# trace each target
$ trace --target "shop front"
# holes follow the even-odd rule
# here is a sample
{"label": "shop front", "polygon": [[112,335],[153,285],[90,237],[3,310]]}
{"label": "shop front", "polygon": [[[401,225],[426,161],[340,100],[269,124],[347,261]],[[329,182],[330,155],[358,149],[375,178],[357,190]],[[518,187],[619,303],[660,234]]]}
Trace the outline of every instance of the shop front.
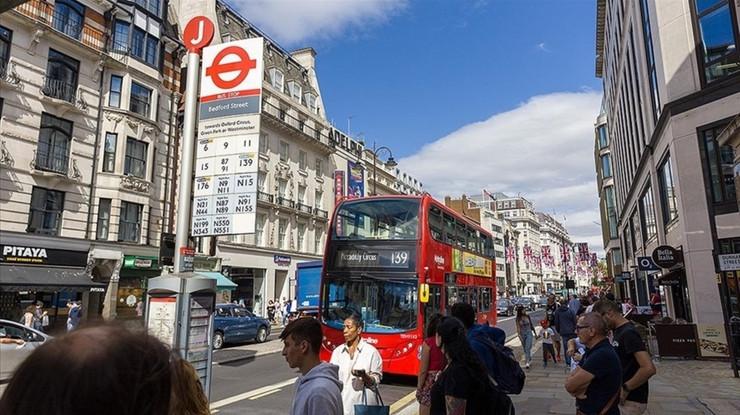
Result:
{"label": "shop front", "polygon": [[79,301],[83,307],[83,318],[87,320],[90,309],[97,310],[100,304],[96,302],[91,302],[91,293],[100,294],[105,293],[105,285],[92,280],[88,267],[89,242],[82,240],[6,232],[0,232],[0,318],[18,321],[27,307],[41,302],[49,318],[46,331],[51,332],[64,330],[67,313],[66,304],[68,300]]}
{"label": "shop front", "polygon": [[143,324],[146,300],[146,293],[148,285],[148,279],[161,276],[161,268],[158,256],[132,255],[124,255],[122,265],[120,271],[116,299],[116,319],[122,320],[127,324],[131,323],[132,325]]}

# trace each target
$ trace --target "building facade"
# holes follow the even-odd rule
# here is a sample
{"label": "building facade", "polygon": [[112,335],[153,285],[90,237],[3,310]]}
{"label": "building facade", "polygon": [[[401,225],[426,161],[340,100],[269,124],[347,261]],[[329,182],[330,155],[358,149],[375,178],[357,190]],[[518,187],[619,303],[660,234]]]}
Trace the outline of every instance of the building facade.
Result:
{"label": "building facade", "polygon": [[416,178],[396,167],[395,172],[396,180],[395,187],[397,191],[401,194],[414,195],[419,195],[424,194],[423,183]]}
{"label": "building facade", "polygon": [[[724,323],[740,316],[737,272],[718,272],[713,253],[740,253],[740,220],[733,163],[736,159],[735,148],[717,139],[740,111],[740,54],[737,49],[740,31],[738,2],[734,0],[703,1],[685,0],[619,2],[598,0],[596,74],[603,80],[605,125],[611,164],[617,231],[623,257],[622,271],[630,272],[628,284],[622,283],[621,291],[640,305],[647,305],[653,293],[660,292],[665,315],[705,327],[727,327]],[[669,246],[682,252],[683,261],[654,273],[638,270],[637,257],[651,255],[658,246]],[[601,182],[608,189],[608,180]]]}
{"label": "building facade", "polygon": [[[13,274],[27,276],[0,281],[4,304],[15,306],[35,300],[44,301],[58,320],[63,320],[59,306],[67,299],[82,300],[87,318],[139,318],[147,277],[160,274],[160,241],[172,228],[172,201],[175,196],[174,176],[178,151],[176,120],[179,85],[179,58],[182,47],[167,17],[167,1],[124,2],[59,0],[52,2],[30,0],[0,15],[0,164],[0,210],[1,242],[4,248],[38,247],[50,254],[48,260],[2,256],[3,267],[15,262]],[[65,258],[78,258],[85,251],[84,262],[66,263]],[[40,266],[19,268],[31,262]],[[66,278],[74,274],[85,278]]]}
{"label": "building facade", "polygon": [[[570,250],[572,246],[572,242],[568,233],[564,226],[549,214],[538,212],[537,215],[540,226],[540,245],[542,260],[542,268],[544,291],[550,293],[557,291],[561,291],[566,288],[565,284],[566,280],[575,279],[575,275],[569,275],[567,264],[563,260],[563,250]],[[578,281],[576,288],[580,291],[584,289],[590,288],[590,282]]]}

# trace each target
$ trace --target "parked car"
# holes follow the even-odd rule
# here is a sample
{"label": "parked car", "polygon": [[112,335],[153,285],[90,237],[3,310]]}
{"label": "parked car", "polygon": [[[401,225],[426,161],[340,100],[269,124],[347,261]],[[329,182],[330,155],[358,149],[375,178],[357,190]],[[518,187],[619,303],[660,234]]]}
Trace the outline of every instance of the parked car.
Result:
{"label": "parked car", "polygon": [[505,298],[499,298],[497,301],[497,314],[500,316],[514,316],[514,305],[509,299]]}
{"label": "parked car", "polygon": [[531,298],[527,297],[516,297],[511,300],[514,304],[515,308],[519,306],[521,306],[530,311],[536,309],[536,308],[535,304]]}
{"label": "parked car", "polygon": [[38,347],[42,344],[51,339],[51,336],[37,330],[26,327],[19,323],[7,320],[0,319],[0,338],[22,340],[23,344],[11,343],[0,343],[0,383],[9,380],[17,367]]}
{"label": "parked car", "polygon": [[270,333],[271,327],[269,321],[264,318],[256,316],[246,308],[235,304],[217,304],[214,320],[213,349],[218,349],[222,348],[224,344],[241,342],[254,341],[258,343],[265,342]]}

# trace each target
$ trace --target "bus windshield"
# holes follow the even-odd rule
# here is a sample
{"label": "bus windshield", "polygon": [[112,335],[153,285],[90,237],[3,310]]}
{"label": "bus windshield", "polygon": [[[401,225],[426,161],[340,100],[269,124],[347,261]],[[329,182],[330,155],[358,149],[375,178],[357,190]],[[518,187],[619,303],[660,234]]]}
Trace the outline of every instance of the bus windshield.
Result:
{"label": "bus windshield", "polygon": [[385,200],[365,200],[343,203],[338,211],[334,235],[334,239],[369,240],[417,240],[419,219],[419,200],[411,199],[387,199]]}
{"label": "bus windshield", "polygon": [[323,302],[324,306],[322,317],[323,322],[334,329],[342,330],[344,319],[353,313],[361,315],[365,324],[364,333],[400,333],[414,329],[417,325],[417,287],[418,281],[414,279],[402,280],[384,280],[374,278],[361,280],[347,279],[335,279],[327,281],[323,290],[324,296]]}

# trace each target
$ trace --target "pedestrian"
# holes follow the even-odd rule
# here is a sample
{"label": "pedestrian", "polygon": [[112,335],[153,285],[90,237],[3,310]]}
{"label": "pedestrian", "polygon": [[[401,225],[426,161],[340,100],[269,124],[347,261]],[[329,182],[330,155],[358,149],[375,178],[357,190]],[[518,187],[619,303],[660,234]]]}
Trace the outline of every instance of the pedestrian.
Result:
{"label": "pedestrian", "polygon": [[417,379],[417,385],[416,398],[419,403],[419,415],[429,415],[431,403],[431,389],[439,373],[446,365],[446,359],[442,351],[436,343],[436,337],[437,327],[442,315],[437,313],[431,316],[426,329],[425,338],[422,344],[420,360],[420,367]]}
{"label": "pedestrian", "polygon": [[489,339],[493,342],[503,346],[505,342],[506,336],[505,331],[499,328],[475,323],[476,311],[470,304],[458,302],[454,304],[450,310],[450,315],[456,318],[462,322],[465,329],[471,347],[477,354],[479,358],[486,368],[489,374],[493,376],[498,372],[495,359],[491,354],[489,349],[485,344],[485,339]]}
{"label": "pedestrian", "polygon": [[[339,379],[343,385],[342,392],[343,411],[345,415],[354,415],[354,404],[363,404],[363,397],[365,393],[367,400],[367,405],[380,405],[377,393],[377,386],[382,378],[382,358],[376,348],[361,338],[364,324],[359,314],[353,313],[345,319],[343,332],[345,343],[334,349],[329,362],[339,367]],[[375,393],[366,393],[365,387],[375,391]]]}
{"label": "pedestrian", "polygon": [[197,372],[194,368],[187,360],[173,356],[172,366],[173,374],[172,388],[169,415],[210,415],[209,403],[204,391]]}
{"label": "pedestrian", "polygon": [[[45,342],[33,351],[16,370],[0,400],[0,413],[18,415],[62,414],[91,415],[105,414],[112,415],[169,414],[172,399],[173,363],[177,359],[163,343],[143,332],[132,333],[119,326],[104,325],[95,327],[79,329],[60,337]],[[64,379],[60,379],[59,374],[64,374]]]}
{"label": "pedestrian", "polygon": [[273,299],[269,299],[267,305],[268,320],[272,323],[276,322],[275,321],[275,310],[276,308]]}
{"label": "pedestrian", "polygon": [[576,398],[576,406],[578,415],[619,415],[618,400],[621,388],[621,370],[619,358],[606,336],[608,330],[605,321],[597,312],[583,314],[578,321],[577,327],[579,340],[586,346],[586,351],[579,366],[567,376],[565,383],[565,389]]}
{"label": "pedestrian", "polygon": [[35,328],[36,313],[36,308],[33,304],[26,307],[26,308],[22,318],[22,324],[29,328]]}
{"label": "pedestrian", "polygon": [[571,298],[569,302],[568,301],[568,306],[575,315],[578,315],[579,311],[581,308],[581,302],[577,295],[575,294],[574,294],[570,296]]}
{"label": "pedestrian", "polygon": [[449,363],[445,367],[432,387],[430,415],[475,415],[492,413],[487,404],[487,389],[489,378],[486,368],[475,352],[471,348],[467,338],[465,327],[461,321],[454,317],[443,317],[437,327],[436,343],[442,350]]}
{"label": "pedestrian", "polygon": [[283,314],[282,318],[284,326],[288,324],[289,317],[291,310],[291,302],[285,299],[287,298],[283,297],[282,302]]}
{"label": "pedestrian", "polygon": [[543,357],[544,367],[547,367],[549,358],[552,358],[554,364],[557,365],[556,357],[553,345],[553,338],[554,333],[553,329],[549,325],[546,319],[541,321],[543,342],[542,345],[543,353]]}
{"label": "pedestrian", "polygon": [[[555,313],[555,326],[558,333],[560,334],[562,343],[567,346],[569,340],[576,337],[576,314],[570,308],[567,300],[563,299],[560,306]],[[566,352],[565,357],[566,365],[570,367],[570,358]]]}
{"label": "pedestrian", "polygon": [[68,317],[66,322],[66,326],[67,332],[73,331],[78,328],[80,322],[81,316],[81,305],[72,300],[68,300],[66,305],[68,309]]}
{"label": "pedestrian", "polygon": [[548,327],[552,329],[554,333],[552,337],[554,349],[555,349],[557,361],[561,361],[561,337],[556,328],[555,325],[554,313],[557,311],[558,305],[556,298],[554,294],[549,294],[545,311],[548,322]]}
{"label": "pedestrian", "polygon": [[48,312],[43,309],[44,305],[43,301],[37,301],[34,313],[33,328],[39,331],[45,332],[49,324],[49,319]]}
{"label": "pedestrian", "polygon": [[662,310],[661,303],[661,298],[660,294],[656,289],[651,295],[650,300],[650,304],[653,315],[657,315],[661,314]]}
{"label": "pedestrian", "polygon": [[619,305],[607,300],[602,300],[595,304],[594,310],[604,318],[608,328],[612,330],[613,336],[612,344],[615,349],[620,360],[623,380],[619,407],[622,415],[639,415],[645,413],[647,407],[649,392],[648,380],[656,373],[656,369],[641,337],[632,323],[621,314]]}
{"label": "pedestrian", "polygon": [[340,415],[344,414],[342,398],[342,384],[338,377],[339,369],[336,365],[321,362],[319,355],[322,337],[321,325],[315,318],[299,318],[287,325],[280,335],[284,345],[282,352],[290,368],[298,369],[301,375],[295,382],[295,392],[289,415],[311,415],[315,414]]}
{"label": "pedestrian", "polygon": [[529,369],[531,362],[531,352],[536,333],[530,317],[524,307],[520,306],[517,307],[516,324],[517,334],[522,345],[525,357],[525,368]]}

